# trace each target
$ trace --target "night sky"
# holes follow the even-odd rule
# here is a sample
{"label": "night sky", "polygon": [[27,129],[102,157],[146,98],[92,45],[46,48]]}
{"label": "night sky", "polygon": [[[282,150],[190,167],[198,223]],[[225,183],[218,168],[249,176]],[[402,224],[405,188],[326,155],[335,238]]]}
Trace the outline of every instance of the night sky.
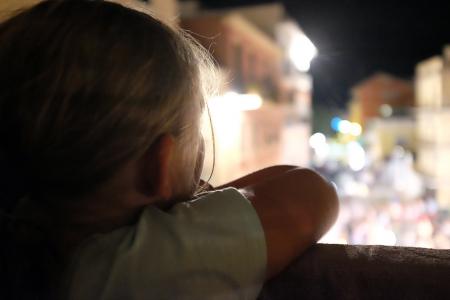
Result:
{"label": "night sky", "polygon": [[[319,50],[319,56],[313,61],[311,72],[314,78],[314,104],[334,108],[345,108],[345,103],[350,99],[349,90],[354,84],[376,72],[383,71],[408,79],[412,79],[416,63],[431,56],[440,54],[444,45],[450,43],[450,1],[360,1],[356,0],[326,1],[322,0],[306,1],[285,0],[281,1],[287,9],[288,15],[295,19]],[[260,0],[224,0],[220,1],[202,0],[203,7],[221,8],[252,4],[277,2]]]}

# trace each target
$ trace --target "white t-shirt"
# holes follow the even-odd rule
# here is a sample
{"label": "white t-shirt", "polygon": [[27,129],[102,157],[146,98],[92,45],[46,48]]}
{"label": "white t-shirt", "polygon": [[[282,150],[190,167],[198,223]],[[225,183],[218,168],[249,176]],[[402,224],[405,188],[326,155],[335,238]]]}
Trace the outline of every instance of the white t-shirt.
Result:
{"label": "white t-shirt", "polygon": [[96,236],[88,241],[78,251],[67,278],[66,298],[71,300],[136,299],[255,299],[261,288],[266,270],[266,249],[264,233],[257,215],[251,203],[233,187],[209,193],[189,202],[176,204],[168,213],[152,206],[146,208],[136,225],[122,228],[110,233]]}

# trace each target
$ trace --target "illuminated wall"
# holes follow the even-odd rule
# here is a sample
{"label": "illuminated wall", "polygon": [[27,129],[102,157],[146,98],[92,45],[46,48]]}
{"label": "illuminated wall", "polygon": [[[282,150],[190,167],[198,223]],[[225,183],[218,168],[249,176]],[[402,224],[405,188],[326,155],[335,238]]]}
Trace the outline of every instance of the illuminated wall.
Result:
{"label": "illuminated wall", "polygon": [[416,149],[416,136],[415,132],[416,128],[416,124],[412,118],[406,118],[393,117],[384,119],[380,118],[372,121],[365,134],[370,137],[371,145],[376,147],[375,158],[377,160],[381,160],[387,158],[393,151],[396,146],[400,144],[408,150],[413,151]]}
{"label": "illuminated wall", "polygon": [[449,132],[450,124],[450,48],[448,45],[444,50],[443,56],[439,56],[433,57],[419,63],[416,67],[416,74],[415,83],[417,110],[416,116],[417,120],[416,132],[418,141],[417,158],[417,168],[427,175],[427,181],[429,186],[436,190],[436,196],[441,206],[450,208],[450,136]]}
{"label": "illuminated wall", "polygon": [[228,72],[228,84],[229,88],[239,92],[257,92],[267,99],[278,101],[283,100],[279,97],[284,95],[282,87],[278,84],[282,75],[281,64],[282,56],[282,52],[275,42],[271,40],[268,36],[250,23],[237,13],[209,13],[183,19],[181,22],[181,27],[194,33],[195,38],[207,49],[209,50],[220,67]]}

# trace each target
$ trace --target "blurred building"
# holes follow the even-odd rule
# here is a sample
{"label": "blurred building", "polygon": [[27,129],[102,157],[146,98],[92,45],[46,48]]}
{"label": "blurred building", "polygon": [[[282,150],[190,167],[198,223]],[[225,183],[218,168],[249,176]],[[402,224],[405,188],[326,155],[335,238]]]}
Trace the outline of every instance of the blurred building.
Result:
{"label": "blurred building", "polygon": [[354,86],[351,91],[352,98],[349,104],[349,115],[350,121],[358,123],[364,128],[364,131],[370,158],[376,162],[388,158],[396,146],[400,146],[414,153],[416,145],[414,111],[413,112],[414,103],[414,91],[413,86],[410,82],[385,73],[377,73]]}
{"label": "blurred building", "polygon": [[415,153],[417,141],[416,136],[416,123],[414,117],[408,116],[394,117],[396,116],[388,118],[377,118],[372,120],[365,130],[365,136],[367,144],[367,149],[371,158],[375,162],[380,162],[390,157],[396,147],[400,147],[409,152]]}
{"label": "blurred building", "polygon": [[450,120],[450,45],[444,48],[443,55],[430,58],[417,64],[416,69],[416,78],[415,82],[417,113],[417,134],[418,138],[417,161],[417,166],[427,177],[427,185],[436,192],[436,197],[440,205],[444,208],[450,209],[450,136],[449,132]]}
{"label": "blurred building", "polygon": [[410,109],[414,106],[414,90],[413,86],[410,82],[385,73],[377,73],[354,86],[351,90],[352,98],[349,104],[350,116],[350,120],[358,123],[365,127],[371,119],[376,118],[381,116],[385,117],[389,117],[395,113],[398,115],[410,113]]}
{"label": "blurred building", "polygon": [[[261,98],[261,105],[250,109],[234,109],[215,108],[210,104],[212,120],[214,126],[217,158],[213,183],[220,183],[260,168],[275,164],[284,163],[307,165],[309,161],[308,139],[310,135],[311,79],[305,72],[293,70],[288,51],[289,43],[293,35],[304,36],[297,25],[286,22],[284,8],[279,4],[273,4],[241,7],[225,10],[202,10],[196,1],[182,2],[181,10],[182,14],[180,26],[190,32],[207,49],[211,52],[219,68],[224,83],[219,94],[224,95],[222,99],[231,103],[235,101],[230,97],[234,95],[242,101],[251,98],[245,96],[255,96]],[[207,156],[206,165],[212,165]]]}
{"label": "blurred building", "polygon": [[179,21],[179,5],[177,0],[140,0],[148,5],[150,10],[159,18],[167,23],[173,25],[177,25]]}

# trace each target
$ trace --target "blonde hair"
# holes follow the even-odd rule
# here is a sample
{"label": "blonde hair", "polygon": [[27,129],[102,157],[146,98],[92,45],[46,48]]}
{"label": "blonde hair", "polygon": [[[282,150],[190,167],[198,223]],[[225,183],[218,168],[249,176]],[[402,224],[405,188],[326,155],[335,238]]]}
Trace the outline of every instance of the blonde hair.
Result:
{"label": "blonde hair", "polygon": [[[31,193],[49,192],[76,194],[91,191],[127,161],[142,154],[163,134],[172,134],[176,139],[176,160],[179,166],[174,172],[181,190],[192,193],[197,152],[199,148],[199,126],[200,114],[205,104],[205,98],[211,89],[205,85],[204,71],[213,70],[209,55],[186,33],[172,29],[150,16],[113,3],[86,1],[46,1],[20,14],[1,25],[0,32],[1,95],[0,102],[0,130],[7,131],[2,147],[5,156],[15,157],[22,173],[27,175]],[[17,128],[19,135],[11,134],[10,128]]]}

